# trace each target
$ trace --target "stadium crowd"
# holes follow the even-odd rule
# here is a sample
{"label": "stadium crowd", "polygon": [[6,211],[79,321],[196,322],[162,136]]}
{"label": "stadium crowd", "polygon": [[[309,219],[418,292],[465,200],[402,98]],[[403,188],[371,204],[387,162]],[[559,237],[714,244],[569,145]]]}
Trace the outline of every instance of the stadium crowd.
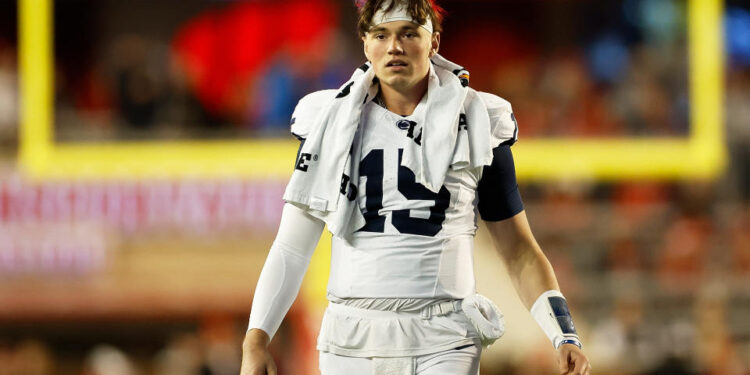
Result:
{"label": "stadium crowd", "polygon": [[[750,48],[738,34],[750,39],[750,10],[738,2],[726,1],[725,25],[727,34],[724,108],[729,165],[717,181],[628,181],[608,183],[593,181],[521,182],[521,191],[532,225],[576,311],[576,322],[597,374],[671,374],[750,375],[750,181]],[[633,137],[689,134],[689,109],[684,1],[631,0],[620,2],[519,2],[477,2],[460,8],[455,0],[443,2],[449,13],[441,52],[468,67],[479,89],[494,92],[513,103],[520,130],[519,142],[536,137]],[[314,89],[336,87],[362,59],[358,45],[336,15],[352,11],[349,2],[321,1],[331,21],[316,24],[313,41],[291,34],[266,56],[246,57],[255,65],[234,85],[218,88],[201,85],[191,66],[197,59],[234,58],[227,55],[195,56],[196,42],[205,31],[185,19],[170,18],[158,26],[145,20],[130,26],[123,21],[148,10],[120,9],[114,1],[77,2],[58,9],[56,80],[56,137],[60,140],[287,136],[289,115],[300,96]],[[3,334],[3,326],[14,322],[0,322],[0,375],[36,375],[237,374],[245,317],[236,317],[220,326],[193,324],[140,343],[86,342],[74,350],[52,334],[30,337],[21,333]],[[13,29],[0,28],[0,144],[4,148],[2,173],[12,168],[18,133],[17,45]],[[509,358],[492,367],[484,366],[481,373],[526,374],[548,373],[550,364],[537,360],[533,352],[522,358]],[[252,18],[258,10],[247,4],[212,4],[191,0],[181,10],[186,16],[200,11],[220,19],[236,13]],[[283,334],[274,343],[279,367],[293,366],[294,359],[282,355],[292,336]],[[209,103],[203,90],[221,90],[223,102]],[[12,5],[2,4],[4,16],[15,11]],[[173,7],[155,7],[151,12],[171,12]],[[250,34],[237,42],[252,43]],[[305,43],[314,43],[321,48],[305,48]],[[205,69],[224,69],[208,64]],[[478,48],[498,44],[500,48]]]}

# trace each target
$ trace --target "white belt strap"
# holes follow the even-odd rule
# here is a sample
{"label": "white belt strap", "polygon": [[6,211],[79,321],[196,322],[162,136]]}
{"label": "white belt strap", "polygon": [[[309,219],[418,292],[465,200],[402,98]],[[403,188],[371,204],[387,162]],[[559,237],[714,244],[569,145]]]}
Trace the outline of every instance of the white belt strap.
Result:
{"label": "white belt strap", "polygon": [[439,316],[446,315],[452,312],[456,312],[461,311],[461,300],[454,300],[452,301],[446,301],[429,305],[424,308],[420,310],[420,315],[422,319],[428,319],[434,316]]}

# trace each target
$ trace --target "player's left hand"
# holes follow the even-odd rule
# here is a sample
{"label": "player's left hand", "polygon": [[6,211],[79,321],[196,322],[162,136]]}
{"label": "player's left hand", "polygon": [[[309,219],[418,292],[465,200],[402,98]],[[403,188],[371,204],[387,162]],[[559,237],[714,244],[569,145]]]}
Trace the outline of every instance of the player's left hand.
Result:
{"label": "player's left hand", "polygon": [[558,355],[557,358],[559,373],[563,375],[589,375],[591,372],[591,366],[587,358],[583,352],[578,346],[571,344],[562,344],[557,350]]}

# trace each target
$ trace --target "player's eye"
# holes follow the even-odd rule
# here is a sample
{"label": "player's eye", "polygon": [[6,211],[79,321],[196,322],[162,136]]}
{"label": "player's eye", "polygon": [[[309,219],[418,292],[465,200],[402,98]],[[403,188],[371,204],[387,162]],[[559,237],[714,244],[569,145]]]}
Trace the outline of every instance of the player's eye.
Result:
{"label": "player's eye", "polygon": [[383,40],[385,39],[385,35],[383,34],[376,34],[375,33],[374,38],[379,40]]}
{"label": "player's eye", "polygon": [[412,32],[408,32],[404,34],[405,37],[409,39],[413,38],[417,36],[416,33]]}

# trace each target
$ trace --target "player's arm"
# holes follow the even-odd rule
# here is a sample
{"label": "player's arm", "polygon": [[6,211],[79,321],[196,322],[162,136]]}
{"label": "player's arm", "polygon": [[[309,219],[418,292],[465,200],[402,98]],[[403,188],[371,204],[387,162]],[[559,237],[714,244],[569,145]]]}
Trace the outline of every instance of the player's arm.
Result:
{"label": "player's arm", "polygon": [[507,267],[513,283],[524,305],[530,309],[538,297],[543,293],[549,290],[560,290],[551,265],[533,236],[524,210],[512,217],[501,221],[485,221],[496,249],[503,259]]}
{"label": "player's arm", "polygon": [[498,146],[493,152],[493,164],[485,167],[478,188],[480,214],[485,222],[496,249],[506,264],[514,286],[524,304],[531,312],[558,351],[558,362],[561,374],[589,374],[590,366],[583,352],[565,300],[561,293],[552,267],[533,236],[524,210],[515,176],[515,169],[510,144]]}
{"label": "player's arm", "polygon": [[276,375],[276,369],[267,348],[269,343],[298,294],[303,278],[325,224],[294,205],[287,203],[284,207],[277,235],[270,250],[256,287],[252,305],[248,329],[243,345],[243,357],[240,375]]}

